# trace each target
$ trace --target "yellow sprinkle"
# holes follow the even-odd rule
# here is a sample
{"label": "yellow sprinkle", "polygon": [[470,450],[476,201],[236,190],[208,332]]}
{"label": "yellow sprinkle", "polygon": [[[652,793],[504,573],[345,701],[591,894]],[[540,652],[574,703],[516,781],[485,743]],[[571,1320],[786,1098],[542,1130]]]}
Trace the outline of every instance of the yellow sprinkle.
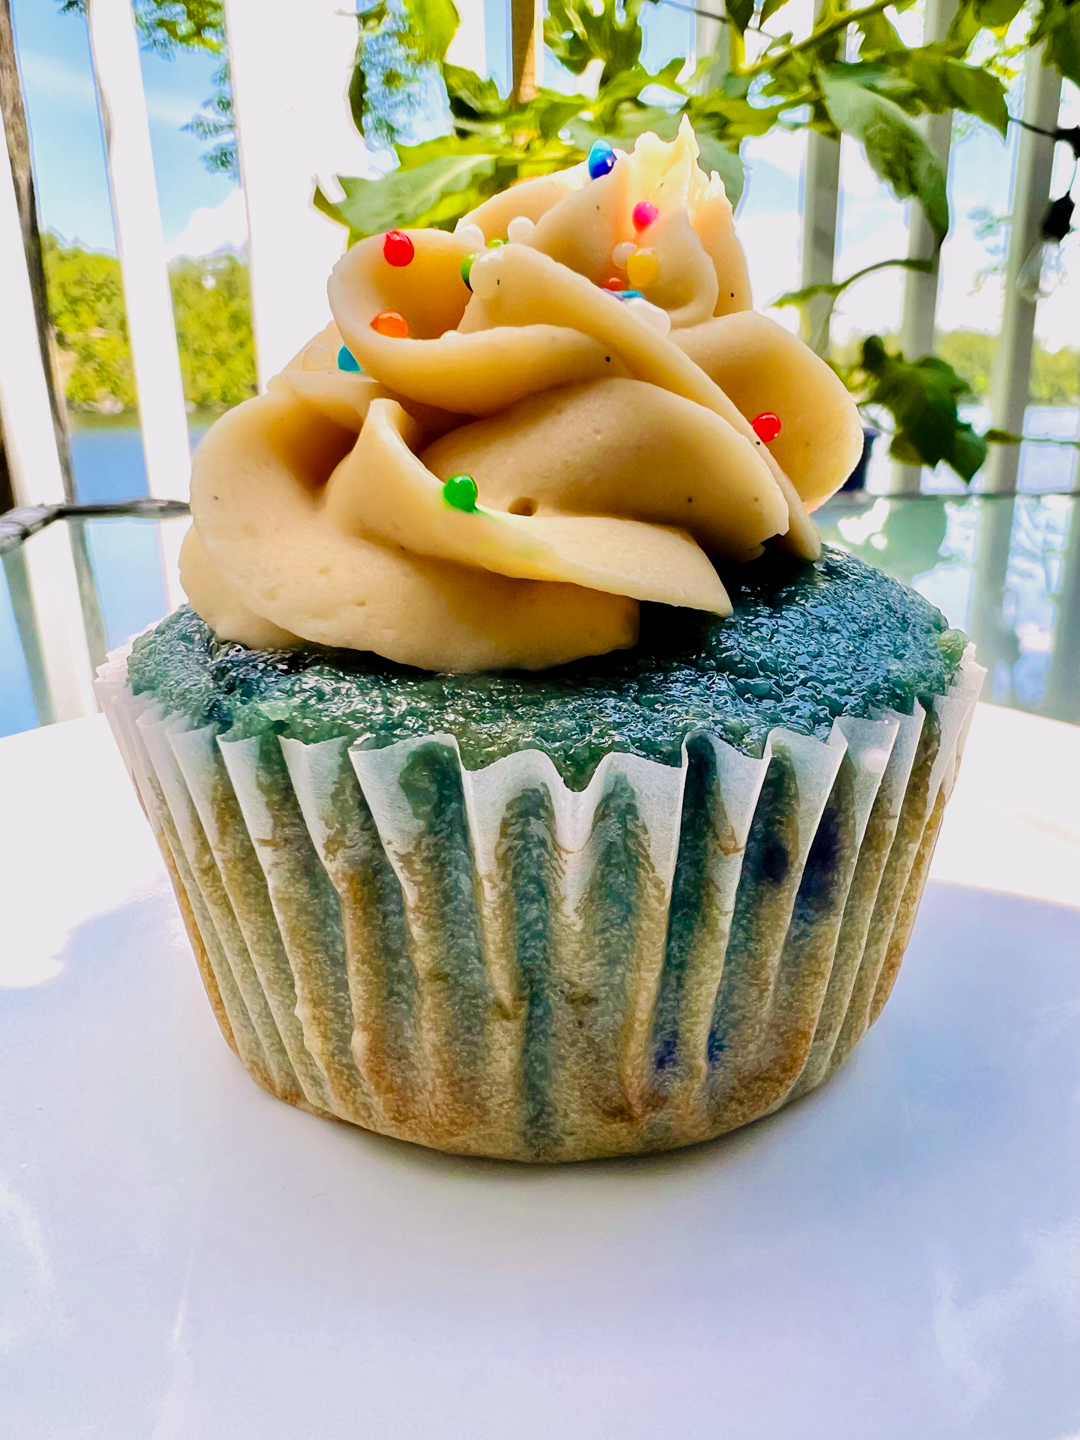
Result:
{"label": "yellow sprinkle", "polygon": [[646,290],[655,283],[659,275],[659,263],[654,251],[639,250],[626,260],[626,273],[631,288]]}

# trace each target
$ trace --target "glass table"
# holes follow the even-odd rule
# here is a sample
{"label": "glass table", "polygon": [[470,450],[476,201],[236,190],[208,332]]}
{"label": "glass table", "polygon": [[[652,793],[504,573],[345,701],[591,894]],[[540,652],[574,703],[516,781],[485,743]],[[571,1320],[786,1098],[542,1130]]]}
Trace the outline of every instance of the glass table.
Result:
{"label": "glass table", "polygon": [[910,948],[889,1004],[850,1062],[816,1093],[749,1128],[684,1152],[632,1161],[533,1168],[443,1156],[299,1113],[257,1090],[222,1040],[205,999],[160,856],[101,714],[47,725],[86,706],[92,662],[171,606],[182,520],[93,519],[56,523],[5,553],[0,601],[0,692],[8,734],[0,753],[0,1435],[118,1440],[387,1435],[399,1440],[655,1440],[656,1435],[734,1435],[744,1440],[1061,1440],[1076,1433],[1080,1387],[1074,1352],[1080,1325],[1080,1135],[1075,1118],[1080,1055],[1080,724],[1080,619],[1080,511],[1073,497],[839,499],[818,514],[826,535],[917,586],[980,642],[992,705],[979,705]]}
{"label": "glass table", "polygon": [[[1073,494],[1049,493],[1001,497],[931,494],[906,499],[839,494],[816,514],[826,541],[844,547],[920,591],[972,637],[989,672],[984,697],[994,703],[1080,724],[1080,500]],[[175,558],[187,519],[161,521],[124,517],[59,521],[3,553],[0,586],[0,736],[76,713],[64,690],[85,692],[91,667],[111,648],[159,618],[182,599],[175,577]],[[74,637],[73,660],[59,653]]]}

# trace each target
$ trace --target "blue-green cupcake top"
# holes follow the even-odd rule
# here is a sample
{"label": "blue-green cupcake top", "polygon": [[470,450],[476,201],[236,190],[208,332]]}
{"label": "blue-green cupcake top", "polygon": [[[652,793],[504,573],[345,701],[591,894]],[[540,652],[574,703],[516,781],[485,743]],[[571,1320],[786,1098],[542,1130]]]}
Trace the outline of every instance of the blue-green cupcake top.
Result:
{"label": "blue-green cupcake top", "polygon": [[186,606],[135,642],[128,669],[131,685],[198,725],[212,723],[235,739],[269,730],[307,742],[343,736],[375,748],[436,731],[456,735],[466,767],[477,768],[520,749],[535,747],[551,756],[570,785],[584,785],[605,753],[619,751],[678,765],[683,740],[690,731],[706,729],[748,753],[758,754],[774,726],[824,738],[838,715],[869,716],[886,707],[909,713],[916,698],[926,703],[946,691],[956,674],[966,641],[925,598],[850,555],[827,547],[819,561],[803,566],[777,552],[723,574],[735,611],[727,620],[660,606],[644,606],[638,647],[536,673],[431,674],[353,651],[257,651],[215,640],[207,625]]}

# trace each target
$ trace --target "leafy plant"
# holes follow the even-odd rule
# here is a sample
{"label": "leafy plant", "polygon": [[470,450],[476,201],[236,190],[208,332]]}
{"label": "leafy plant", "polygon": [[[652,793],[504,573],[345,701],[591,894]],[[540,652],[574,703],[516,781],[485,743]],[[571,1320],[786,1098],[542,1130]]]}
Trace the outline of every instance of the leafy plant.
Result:
{"label": "leafy plant", "polygon": [[855,373],[848,377],[850,385],[868,406],[881,406],[890,412],[896,425],[888,453],[905,464],[933,466],[944,460],[964,481],[970,481],[987,456],[988,441],[958,416],[958,401],[971,394],[970,386],[946,361],[930,355],[911,363],[900,352],[889,353],[882,338],[872,335],[864,341]]}
{"label": "leafy plant", "polygon": [[[642,62],[642,12],[650,0],[551,0],[543,32],[548,50],[572,76],[592,78],[597,89],[569,94],[545,89],[502,96],[493,82],[445,60],[458,19],[451,0],[379,0],[359,16],[360,33],[351,99],[360,130],[393,144],[399,164],[392,194],[374,194],[390,180],[342,180],[346,198],[337,204],[320,193],[315,202],[358,238],[387,224],[452,226],[463,213],[514,180],[562,168],[581,159],[597,137],[626,144],[645,128],[673,134],[683,114],[690,116],[708,164],[720,171],[735,199],[741,190],[740,142],[775,127],[812,128],[834,139],[845,133],[861,144],[873,168],[900,199],[913,197],[923,206],[939,239],[949,229],[945,175],[914,122],[920,114],[955,111],[975,117],[1004,133],[1008,124],[1003,76],[1004,34],[1021,9],[1020,0],[964,0],[946,40],[913,47],[904,45],[886,12],[908,10],[915,0],[879,0],[849,9],[839,0],[824,0],[811,34],[799,41],[766,26],[783,18],[784,0],[731,0],[726,12],[731,62],[720,86],[700,92],[715,62],[707,57],[688,75],[680,59],[651,74]],[[393,128],[369,81],[377,73],[383,94],[401,89],[411,68],[437,73],[446,93],[447,134],[415,146]],[[1041,0],[1032,36],[1046,35],[1055,64],[1075,79],[1074,29],[1080,38],[1080,0]],[[402,59],[388,86],[382,47],[391,35]],[[976,40],[992,57],[973,64],[968,57]],[[746,59],[746,33],[756,36],[756,59]]]}

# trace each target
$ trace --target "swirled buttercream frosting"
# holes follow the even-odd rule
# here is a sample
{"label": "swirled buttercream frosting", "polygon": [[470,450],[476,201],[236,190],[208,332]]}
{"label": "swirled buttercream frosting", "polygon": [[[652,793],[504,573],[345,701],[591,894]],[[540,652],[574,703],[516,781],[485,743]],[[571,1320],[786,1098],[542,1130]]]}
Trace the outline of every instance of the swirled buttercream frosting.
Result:
{"label": "swirled buttercream frosting", "polygon": [[613,152],[554,175],[518,183],[466,216],[455,231],[419,230],[370,237],[351,248],[334,269],[328,291],[334,320],[255,397],[220,418],[195,452],[191,489],[192,525],[181,554],[181,579],[192,606],[221,639],[267,648],[313,644],[356,649],[429,670],[539,669],[636,644],[640,600],[726,616],[731,605],[712,561],[747,562],[772,539],[809,560],[820,550],[810,511],[843,483],[862,451],[858,410],[832,370],[795,336],[753,310],[746,267],[722,182],[699,169],[693,132],[686,123],[674,142],[643,134],[630,155]]}

